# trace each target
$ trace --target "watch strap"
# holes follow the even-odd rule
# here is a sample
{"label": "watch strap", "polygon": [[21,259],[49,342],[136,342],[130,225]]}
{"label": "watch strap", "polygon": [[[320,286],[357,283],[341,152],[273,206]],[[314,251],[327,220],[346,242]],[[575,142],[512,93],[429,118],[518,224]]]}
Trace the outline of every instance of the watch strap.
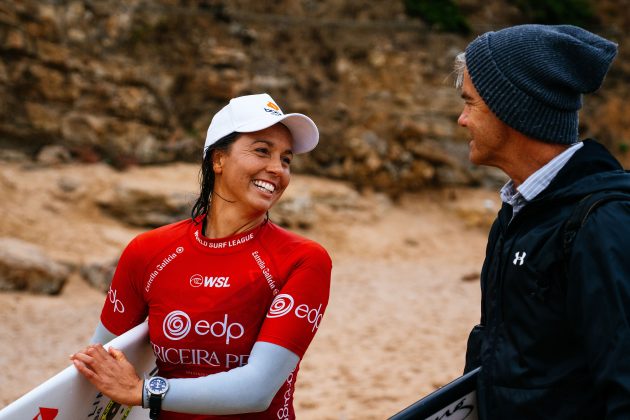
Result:
{"label": "watch strap", "polygon": [[149,410],[150,408],[149,416],[151,420],[157,420],[161,411],[162,399],[162,395],[150,394],[149,397]]}

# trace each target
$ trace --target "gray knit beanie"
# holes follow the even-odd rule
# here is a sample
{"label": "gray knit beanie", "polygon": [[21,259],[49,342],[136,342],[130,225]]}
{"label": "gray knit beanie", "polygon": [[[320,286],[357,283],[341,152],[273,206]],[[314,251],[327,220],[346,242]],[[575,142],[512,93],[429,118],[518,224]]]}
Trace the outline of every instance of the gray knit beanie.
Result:
{"label": "gray knit beanie", "polygon": [[570,144],[578,141],[578,111],[582,105],[582,94],[596,91],[600,86],[617,52],[617,44],[578,27],[567,25],[552,26],[542,25],[521,25],[483,34],[469,44],[465,52],[466,67],[476,89],[485,102],[498,118],[509,126],[528,136],[551,143]]}

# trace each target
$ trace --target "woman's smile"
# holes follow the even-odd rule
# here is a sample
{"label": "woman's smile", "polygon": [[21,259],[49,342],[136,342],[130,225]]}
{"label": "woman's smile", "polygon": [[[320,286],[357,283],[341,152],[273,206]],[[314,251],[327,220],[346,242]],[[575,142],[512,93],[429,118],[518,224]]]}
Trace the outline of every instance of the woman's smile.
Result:
{"label": "woman's smile", "polygon": [[[263,215],[273,206],[282,195],[290,180],[290,164],[293,157],[292,146],[292,137],[288,129],[283,124],[277,124],[266,129],[251,133],[242,133],[227,152],[216,152],[215,166],[216,178],[215,193],[229,203],[237,205],[229,207],[236,209],[241,213]],[[227,207],[221,211],[231,211]]]}
{"label": "woman's smile", "polygon": [[276,189],[276,187],[273,183],[262,180],[256,179],[252,181],[252,182],[255,187],[261,191],[266,193],[273,194]]}

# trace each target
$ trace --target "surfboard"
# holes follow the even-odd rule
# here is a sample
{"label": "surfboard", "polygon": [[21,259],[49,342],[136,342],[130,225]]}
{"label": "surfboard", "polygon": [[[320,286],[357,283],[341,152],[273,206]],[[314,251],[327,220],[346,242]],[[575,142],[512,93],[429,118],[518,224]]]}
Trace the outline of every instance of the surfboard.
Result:
{"label": "surfboard", "polygon": [[[137,420],[145,420],[149,418],[149,410],[138,407],[128,407],[114,402],[99,392],[78,372],[74,366],[70,366],[44,382],[0,411],[0,420]],[[146,321],[104,345],[106,349],[112,346],[121,350],[135,367],[140,377],[154,375],[156,371],[155,358],[150,345],[148,335],[148,325]]]}
{"label": "surfboard", "polygon": [[476,389],[476,383],[480,368],[477,368],[453,381],[416,402],[388,419],[390,420],[478,420]]}

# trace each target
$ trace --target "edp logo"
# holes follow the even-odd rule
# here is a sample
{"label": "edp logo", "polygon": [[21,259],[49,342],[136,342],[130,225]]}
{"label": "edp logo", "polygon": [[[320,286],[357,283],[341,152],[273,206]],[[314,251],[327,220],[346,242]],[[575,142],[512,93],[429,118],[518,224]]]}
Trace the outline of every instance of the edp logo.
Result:
{"label": "edp logo", "polygon": [[118,299],[117,298],[117,291],[110,286],[109,290],[107,295],[108,297],[109,302],[113,304],[113,310],[115,314],[117,312],[124,313],[125,309],[124,304]]}
{"label": "edp logo", "polygon": [[237,322],[229,322],[229,318],[228,314],[224,314],[223,319],[211,323],[206,320],[199,320],[193,324],[188,314],[183,311],[177,310],[169,313],[165,318],[163,322],[163,331],[165,336],[171,340],[177,341],[183,339],[193,330],[198,336],[204,336],[209,334],[217,338],[221,338],[225,337],[225,343],[229,344],[231,340],[238,339],[242,337],[244,333],[244,329],[243,325]]}

